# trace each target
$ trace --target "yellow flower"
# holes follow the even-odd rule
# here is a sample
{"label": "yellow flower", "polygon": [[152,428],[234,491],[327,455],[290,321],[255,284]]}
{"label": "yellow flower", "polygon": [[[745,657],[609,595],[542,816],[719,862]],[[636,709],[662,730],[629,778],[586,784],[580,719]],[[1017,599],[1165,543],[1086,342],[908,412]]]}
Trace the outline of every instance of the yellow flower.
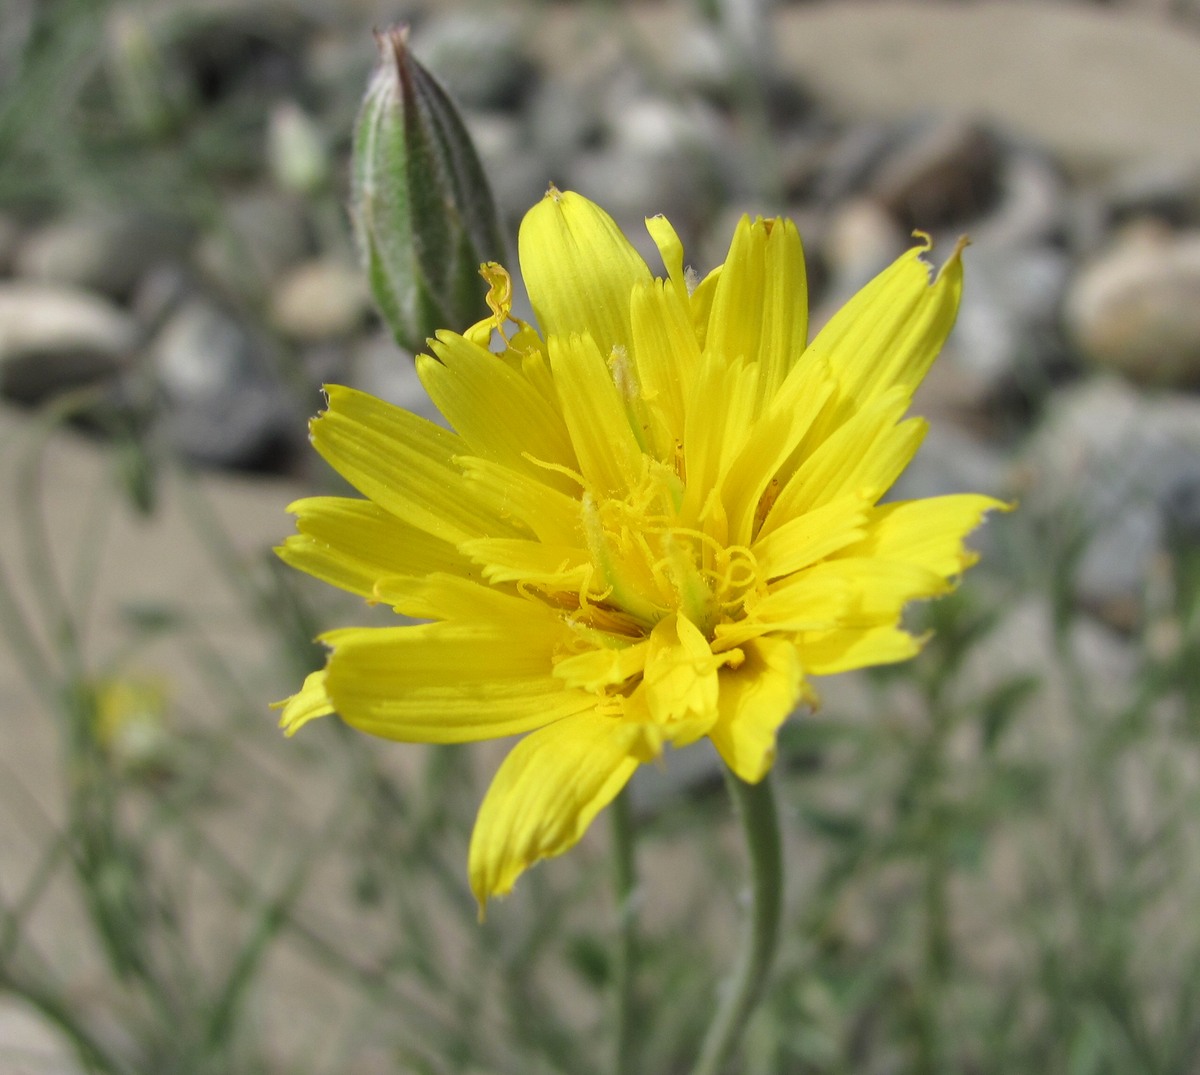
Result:
{"label": "yellow flower", "polygon": [[541,332],[509,315],[510,279],[498,265],[484,266],[493,316],[461,335],[442,331],[416,363],[423,384],[455,432],[346,387],[328,388],[328,408],[310,426],[316,450],[367,499],[311,498],[292,504],[299,530],[278,552],[292,566],[427,623],[330,631],[328,664],[286,702],[281,723],[288,732],[331,711],[364,732],[400,740],[447,743],[527,733],[503,762],[479,811],[469,853],[470,883],[482,907],[536,861],[570,849],[641,763],[706,736],[741,780],[759,782],[772,765],[777,728],[802,700],[814,700],[807,678],[911,657],[919,643],[899,625],[905,604],[945,593],[974,558],[962,540],[999,501],[975,494],[878,504],[913,456],[927,427],[904,412],[953,323],[962,284],[958,248],[934,279],[915,247],[869,284],[808,344],[805,270],[799,236],[790,220],[741,219],[725,263],[693,287],[684,270],[682,244],[665,218],[646,221],[667,272],[657,279],[605,211],[583,197],[552,188],[521,224],[519,259]]}

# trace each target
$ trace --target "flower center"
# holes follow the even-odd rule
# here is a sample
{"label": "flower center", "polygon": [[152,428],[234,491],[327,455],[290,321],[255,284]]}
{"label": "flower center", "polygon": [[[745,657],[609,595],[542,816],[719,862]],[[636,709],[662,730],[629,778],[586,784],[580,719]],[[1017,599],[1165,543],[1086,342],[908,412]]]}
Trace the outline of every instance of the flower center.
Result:
{"label": "flower center", "polygon": [[680,525],[678,511],[683,499],[683,486],[673,471],[647,457],[647,467],[642,479],[624,499],[600,498],[586,492],[582,499],[584,530],[596,573],[581,595],[581,603],[623,612],[647,635],[663,618],[677,612],[685,616],[711,643],[718,624],[740,618],[746,597],[760,585],[760,572],[753,553],[743,545],[727,547],[702,530]]}

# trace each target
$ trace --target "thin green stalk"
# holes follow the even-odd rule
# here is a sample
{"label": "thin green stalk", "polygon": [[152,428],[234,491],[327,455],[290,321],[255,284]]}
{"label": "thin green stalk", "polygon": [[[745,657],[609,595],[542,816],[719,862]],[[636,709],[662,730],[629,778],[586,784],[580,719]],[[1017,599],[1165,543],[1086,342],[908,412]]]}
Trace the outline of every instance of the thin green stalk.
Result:
{"label": "thin green stalk", "polygon": [[627,788],[620,793],[610,807],[613,850],[613,878],[617,917],[617,936],[613,978],[615,1030],[612,1060],[614,1075],[624,1075],[636,1069],[633,1063],[633,1026],[635,1015],[634,971],[636,959],[636,923],[635,892],[636,888],[635,833]]}
{"label": "thin green stalk", "polygon": [[743,825],[750,859],[752,904],[745,926],[741,950],[732,978],[726,983],[718,1010],[706,1036],[692,1075],[719,1075],[740,1043],[744,1029],[763,993],[777,944],[782,903],[783,874],[779,827],[773,791],[769,775],[756,785],[747,784],[727,771],[727,784]]}

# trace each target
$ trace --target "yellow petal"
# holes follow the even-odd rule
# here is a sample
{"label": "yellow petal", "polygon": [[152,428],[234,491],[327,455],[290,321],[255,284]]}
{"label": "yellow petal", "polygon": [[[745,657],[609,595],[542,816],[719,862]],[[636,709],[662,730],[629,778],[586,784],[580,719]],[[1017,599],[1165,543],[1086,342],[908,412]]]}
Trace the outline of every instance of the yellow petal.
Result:
{"label": "yellow petal", "polygon": [[417,358],[417,371],[433,402],[471,449],[471,453],[519,470],[531,470],[534,465],[529,458],[573,468],[577,465],[562,414],[519,372],[482,347],[452,333],[441,333],[430,345],[437,359],[424,355]]}
{"label": "yellow petal", "polygon": [[585,548],[562,545],[552,545],[537,541],[517,539],[480,539],[461,544],[460,549],[480,566],[484,578],[491,582],[520,582],[552,591],[577,593],[585,587],[593,572],[591,557]]}
{"label": "yellow petal", "polygon": [[912,658],[920,651],[921,642],[894,624],[864,630],[851,628],[802,635],[796,640],[803,666],[809,675],[831,675],[856,669],[894,663]]}
{"label": "yellow petal", "polygon": [[725,474],[721,495],[728,512],[731,542],[749,545],[769,506],[763,499],[771,488],[776,494],[796,467],[787,463],[799,449],[812,425],[830,398],[835,387],[823,362],[813,361],[806,365],[802,375],[788,379],[789,393],[777,392],[767,413],[760,417]]}
{"label": "yellow petal", "polygon": [[727,658],[713,654],[705,637],[685,616],[674,614],[658,622],[651,632],[643,677],[643,685],[651,719],[657,724],[668,725],[677,722],[703,721],[704,729],[695,731],[692,739],[702,734],[717,716],[718,681],[717,670]]}
{"label": "yellow petal", "polygon": [[963,538],[978,526],[987,512],[992,510],[1009,511],[1011,505],[987,496],[972,494],[958,494],[882,505],[873,509],[866,535],[863,540],[842,550],[841,555],[896,560],[917,564],[946,578],[958,575],[976,561],[977,555],[963,547]]}
{"label": "yellow petal", "polygon": [[695,376],[700,362],[700,351],[691,322],[686,298],[659,279],[635,287],[633,292],[631,313],[638,373],[642,392],[651,413],[656,416],[661,428],[657,442],[657,457],[665,463],[673,463],[677,443],[681,444],[683,438],[686,388]]}
{"label": "yellow petal", "polygon": [[302,726],[314,719],[334,713],[334,709],[327,693],[325,684],[326,672],[322,669],[311,673],[306,677],[300,691],[282,702],[274,703],[273,708],[283,708],[279,725],[288,736],[294,735]]}
{"label": "yellow petal", "polygon": [[484,535],[515,535],[515,531],[475,498],[462,495],[447,496],[447,490],[462,489],[461,473],[451,460],[467,448],[459,437],[427,420],[358,391],[340,386],[327,386],[328,409],[310,423],[310,439],[317,450],[353,487],[396,517],[449,543]]}
{"label": "yellow petal", "polygon": [[578,687],[597,694],[605,688],[619,686],[644,671],[649,650],[649,640],[643,640],[624,646],[614,647],[598,646],[578,654],[560,659],[555,666],[554,674],[570,686]]}
{"label": "yellow petal", "polygon": [[687,309],[688,292],[684,264],[684,253],[682,241],[668,219],[660,214],[645,220],[646,228],[658,249],[672,287]]}
{"label": "yellow petal", "polygon": [[896,622],[906,603],[942,595],[952,590],[952,586],[945,577],[920,564],[869,558],[844,556],[828,559],[782,582],[778,593],[781,597],[794,587],[829,585],[850,587],[853,598],[840,615],[840,622],[846,625],[864,627]]}
{"label": "yellow petal", "polygon": [[910,394],[926,374],[954,324],[962,288],[961,241],[933,280],[930,267],[919,256],[928,250],[928,241],[908,251],[866,286],[832,317],[810,344],[806,357],[818,356],[827,359],[839,386],[837,398],[824,419],[830,429],[846,420],[849,414],[898,385]]}
{"label": "yellow petal", "polygon": [[726,667],[720,671],[719,717],[708,734],[727,766],[743,781],[757,784],[766,774],[774,762],[776,731],[806,695],[800,658],[795,645],[788,639],[761,637],[748,642],[742,647],[744,658],[736,668]]}
{"label": "yellow petal", "polygon": [[908,405],[904,389],[898,388],[880,396],[852,416],[805,459],[784,485],[760,530],[762,536],[787,521],[841,497],[851,495],[877,500],[894,482],[917,450],[928,426],[923,419],[911,419],[896,424]]}
{"label": "yellow petal", "polygon": [[500,767],[481,805],[472,836],[468,859],[470,882],[483,914],[489,898],[509,893],[518,875],[541,859],[560,854],[575,846],[595,816],[622,790],[639,763],[627,752],[619,720],[593,712],[564,718],[530,735],[517,744]]}
{"label": "yellow petal", "polygon": [[686,478],[686,490],[681,514],[686,525],[693,525],[700,518],[705,501],[713,494],[718,494],[724,477],[754,427],[757,401],[758,367],[743,360],[728,361],[714,353],[705,353],[691,383],[687,396],[683,447]]}
{"label": "yellow petal", "polygon": [[554,544],[574,544],[581,534],[580,513],[580,495],[583,489],[582,477],[562,469],[540,468],[536,477],[477,457],[458,457],[456,462],[463,472],[463,485],[481,501],[498,503],[501,516],[517,523],[543,541]]}
{"label": "yellow petal", "polygon": [[389,628],[351,628],[329,633],[321,639],[333,648],[326,670],[326,690],[333,707],[346,723],[376,736],[414,742],[453,743],[504,736],[526,731],[595,705],[595,696],[569,689],[553,675],[553,651],[563,640],[563,626],[532,616],[506,623],[437,623]]}
{"label": "yellow petal", "polygon": [[852,545],[866,533],[865,526],[868,516],[868,505],[862,496],[852,494],[838,498],[813,510],[804,513],[778,526],[751,546],[762,576],[768,579],[775,579],[807,567],[839,550]]}
{"label": "yellow petal", "polygon": [[465,570],[469,562],[449,544],[403,522],[369,501],[337,497],[312,497],[293,502],[287,510],[296,515],[299,533],[291,536],[275,552],[291,566],[368,599],[374,599],[377,580],[392,575]]}
{"label": "yellow petal", "polygon": [[587,199],[575,193],[552,190],[524,216],[519,233],[519,258],[526,288],[544,336],[590,335],[605,359],[616,346],[633,355],[630,326],[630,302],[634,285],[651,277],[648,267],[608,214]]}
{"label": "yellow petal", "polygon": [[760,365],[758,404],[771,398],[805,349],[807,341],[807,289],[804,256],[795,223],[785,218],[752,221],[744,215],[737,228],[713,296],[705,349],[732,358],[742,356]]}
{"label": "yellow petal", "polygon": [[590,335],[566,337],[550,336],[548,342],[552,369],[559,388],[565,419],[583,476],[599,493],[620,495],[627,491],[640,475],[642,453],[628,422],[625,406],[611,377],[607,363]]}
{"label": "yellow petal", "polygon": [[789,633],[827,629],[837,626],[852,604],[857,592],[857,581],[832,574],[817,575],[810,569],[775,584],[765,596],[748,601],[746,614],[741,620],[716,626],[714,648],[722,650],[741,645],[744,641],[772,632]]}

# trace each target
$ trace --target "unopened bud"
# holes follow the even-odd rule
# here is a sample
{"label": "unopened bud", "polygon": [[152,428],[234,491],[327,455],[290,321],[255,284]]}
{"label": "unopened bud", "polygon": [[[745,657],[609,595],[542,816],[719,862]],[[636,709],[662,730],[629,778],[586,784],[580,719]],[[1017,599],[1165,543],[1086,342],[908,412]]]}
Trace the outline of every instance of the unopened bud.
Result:
{"label": "unopened bud", "polygon": [[360,111],[354,141],[352,206],[356,230],[374,298],[400,346],[418,352],[437,329],[463,330],[478,320],[484,306],[479,264],[503,259],[504,243],[493,198],[477,153],[457,111],[443,89],[409,52],[406,29],[392,29],[378,37],[382,57]]}

